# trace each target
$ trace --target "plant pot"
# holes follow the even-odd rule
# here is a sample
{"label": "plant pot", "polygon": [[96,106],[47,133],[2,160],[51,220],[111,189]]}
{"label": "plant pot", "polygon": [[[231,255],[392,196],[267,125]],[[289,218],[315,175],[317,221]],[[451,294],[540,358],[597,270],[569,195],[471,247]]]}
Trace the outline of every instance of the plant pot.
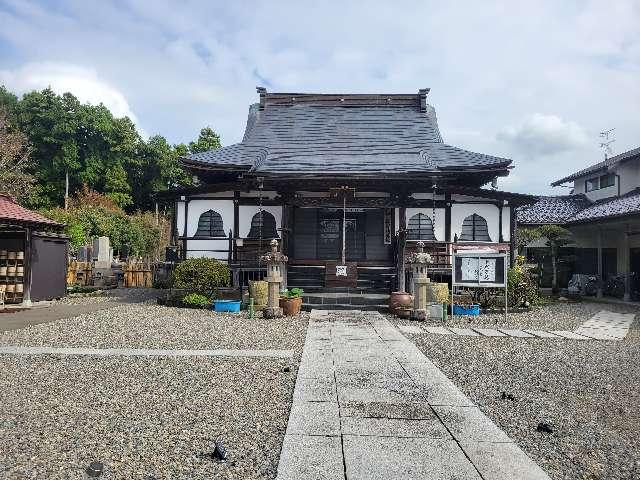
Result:
{"label": "plant pot", "polygon": [[397,314],[399,309],[404,308],[411,309],[413,301],[413,296],[406,292],[391,292],[388,303],[389,307],[389,311],[393,314]]}
{"label": "plant pot", "polygon": [[283,297],[279,299],[279,304],[283,311],[284,316],[294,316],[300,313],[303,301],[302,297],[297,297],[289,298]]}
{"label": "plant pot", "polygon": [[250,295],[254,300],[254,306],[261,307],[267,305],[268,301],[268,282],[263,280],[257,281],[249,280],[249,289]]}

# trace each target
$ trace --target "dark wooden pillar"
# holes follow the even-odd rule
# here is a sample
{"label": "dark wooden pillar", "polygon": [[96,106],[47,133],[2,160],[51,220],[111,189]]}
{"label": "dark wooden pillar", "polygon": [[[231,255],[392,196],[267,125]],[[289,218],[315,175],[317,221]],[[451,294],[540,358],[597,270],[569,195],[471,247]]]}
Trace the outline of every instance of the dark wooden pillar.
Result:
{"label": "dark wooden pillar", "polygon": [[406,234],[406,198],[401,198],[401,205],[399,208],[399,232],[397,240],[397,273],[398,281],[397,279],[398,291],[402,292],[406,292],[406,284],[405,265],[404,258],[405,254]]}
{"label": "dark wooden pillar", "polygon": [[239,223],[239,211],[240,195],[240,191],[235,191],[233,204],[234,208],[233,229],[233,235],[234,239],[232,247],[233,251],[232,260],[237,263],[238,258],[237,243],[235,239],[240,238]]}
{"label": "dark wooden pillar", "polygon": [[32,266],[32,239],[31,237],[32,233],[31,228],[27,227],[25,229],[24,258],[23,263],[23,284],[24,282],[23,290],[23,304],[27,306],[31,305]]}
{"label": "dark wooden pillar", "polygon": [[503,205],[501,202],[498,206],[499,212],[499,241],[500,243],[504,242],[503,227]]}
{"label": "dark wooden pillar", "polygon": [[602,229],[598,227],[597,232],[597,271],[598,283],[596,295],[598,299],[603,297],[603,269],[602,234]]}
{"label": "dark wooden pillar", "polygon": [[448,191],[445,194],[445,242],[451,242],[451,204],[451,195]]}

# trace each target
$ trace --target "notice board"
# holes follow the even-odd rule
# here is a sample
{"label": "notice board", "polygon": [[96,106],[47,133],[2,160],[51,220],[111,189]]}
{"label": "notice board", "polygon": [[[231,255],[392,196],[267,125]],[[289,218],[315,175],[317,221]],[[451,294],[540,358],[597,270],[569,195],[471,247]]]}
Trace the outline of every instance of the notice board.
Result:
{"label": "notice board", "polygon": [[507,273],[507,255],[502,253],[470,252],[463,252],[459,253],[454,253],[452,265],[453,269],[452,275],[453,285],[475,287],[506,287]]}

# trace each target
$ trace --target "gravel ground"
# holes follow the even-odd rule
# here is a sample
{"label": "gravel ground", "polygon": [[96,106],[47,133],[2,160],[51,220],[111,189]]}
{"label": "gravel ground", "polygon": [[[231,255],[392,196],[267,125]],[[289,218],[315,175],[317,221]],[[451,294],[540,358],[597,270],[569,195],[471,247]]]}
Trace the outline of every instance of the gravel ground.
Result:
{"label": "gravel ground", "polygon": [[56,303],[73,305],[91,303],[119,302],[126,303],[137,303],[147,301],[155,301],[157,298],[166,294],[166,290],[161,290],[146,288],[117,288],[113,289],[100,290],[90,293],[80,293],[70,294],[52,303]]}
{"label": "gravel ground", "polygon": [[19,330],[0,333],[0,345],[117,348],[213,349],[217,348],[236,349],[295,349],[301,351],[308,320],[307,312],[295,317],[266,320],[257,315],[254,319],[248,319],[245,313],[235,314],[222,314],[207,310],[199,310],[172,308],[149,304],[126,304],[60,321],[32,326]]}
{"label": "gravel ground", "polygon": [[[0,355],[0,479],[82,479],[82,469],[93,460],[104,461],[106,472],[102,479],[273,479],[275,475],[309,314],[275,320],[253,319],[204,311],[169,308],[150,304],[126,304],[69,319],[0,334],[0,345],[37,345],[60,346],[159,348],[295,349],[294,360],[193,357],[174,358],[62,356],[47,355],[35,356]],[[230,454],[228,463],[216,463],[208,456],[216,439],[221,439]]]}
{"label": "gravel ground", "polygon": [[[445,336],[424,334],[411,337],[425,354],[430,358],[491,418],[555,479],[605,480],[640,479],[640,314],[626,338],[619,342]],[[621,307],[599,304],[582,303],[547,306],[536,313],[518,314],[519,322],[509,321],[508,326],[573,329],[598,310],[630,311]],[[536,430],[540,422],[550,424],[554,433],[541,433]],[[502,399],[502,392],[513,395],[514,400]]]}

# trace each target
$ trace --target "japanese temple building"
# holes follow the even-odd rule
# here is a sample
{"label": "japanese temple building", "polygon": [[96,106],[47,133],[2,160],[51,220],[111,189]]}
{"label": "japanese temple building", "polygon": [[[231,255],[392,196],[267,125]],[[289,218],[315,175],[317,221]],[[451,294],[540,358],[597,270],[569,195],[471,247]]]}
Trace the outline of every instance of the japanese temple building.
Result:
{"label": "japanese temple building", "polygon": [[[244,137],[240,143],[182,158],[181,163],[199,179],[199,186],[175,192],[174,238],[181,258],[206,256],[228,261],[235,273],[234,282],[246,282],[247,272],[260,271],[259,252],[267,251],[271,238],[280,239],[283,252],[288,256],[288,287],[319,288],[341,285],[380,289],[403,288],[401,261],[420,239],[435,259],[431,271],[445,277],[450,275],[450,255],[454,249],[480,249],[514,253],[515,207],[534,201],[533,197],[481,187],[509,174],[512,160],[473,152],[443,143],[434,108],[427,103],[428,88],[413,94],[322,94],[270,93],[258,87],[259,102],[250,106]],[[341,283],[336,277],[336,266],[347,263],[349,280]]]}

